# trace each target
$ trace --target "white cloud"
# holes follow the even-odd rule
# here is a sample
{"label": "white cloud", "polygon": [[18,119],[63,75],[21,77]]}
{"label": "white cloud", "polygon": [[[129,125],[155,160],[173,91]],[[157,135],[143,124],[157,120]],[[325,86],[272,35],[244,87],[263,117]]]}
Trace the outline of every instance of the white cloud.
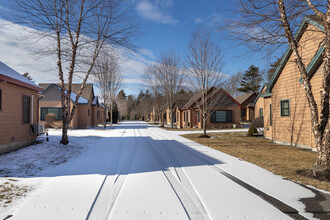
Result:
{"label": "white cloud", "polygon": [[197,24],[203,23],[203,19],[198,17],[199,18],[195,18],[194,22]]}
{"label": "white cloud", "polygon": [[[45,46],[50,44],[49,38],[36,39],[34,35],[31,35],[29,30],[33,30],[5,20],[0,19],[0,60],[20,73],[29,72],[36,83],[58,82],[58,71],[56,63],[57,63],[56,58],[49,54],[37,55],[32,52],[34,51],[42,50]],[[138,54],[122,50],[118,50],[121,59],[121,63],[124,81],[129,85],[127,93],[136,93],[136,95],[143,85],[143,77],[145,68],[151,63],[154,57],[151,51],[146,49],[141,49]],[[81,83],[82,78],[78,76],[74,78],[74,83]]]}
{"label": "white cloud", "polygon": [[[166,24],[175,25],[179,23],[179,21],[175,19],[161,11],[160,6],[159,8],[160,3],[156,4],[153,4],[146,0],[142,0],[144,1],[141,1],[137,4],[136,9],[139,15],[147,19],[155,21],[159,23]],[[172,1],[167,1],[170,2]]]}

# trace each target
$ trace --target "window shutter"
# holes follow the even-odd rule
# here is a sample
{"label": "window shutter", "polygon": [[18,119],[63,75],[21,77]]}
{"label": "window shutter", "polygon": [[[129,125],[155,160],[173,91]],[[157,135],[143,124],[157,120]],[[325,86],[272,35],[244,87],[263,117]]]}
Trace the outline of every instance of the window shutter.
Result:
{"label": "window shutter", "polygon": [[213,111],[211,114],[211,122],[216,122],[216,111]]}

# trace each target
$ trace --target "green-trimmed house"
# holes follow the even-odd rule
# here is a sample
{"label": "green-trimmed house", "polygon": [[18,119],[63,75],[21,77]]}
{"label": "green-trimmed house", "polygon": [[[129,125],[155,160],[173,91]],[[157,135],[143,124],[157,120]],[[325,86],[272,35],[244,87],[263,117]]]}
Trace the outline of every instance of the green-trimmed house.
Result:
{"label": "green-trimmed house", "polygon": [[[254,104],[255,118],[262,116],[264,119],[264,136],[271,139],[275,142],[285,144],[307,148],[314,148],[315,144],[312,132],[311,115],[304,89],[298,68],[295,61],[295,57],[289,47],[286,51],[269,84],[263,87]],[[322,85],[323,71],[323,66],[322,53],[324,49],[320,44],[324,38],[324,29],[321,22],[314,16],[306,16],[303,20],[294,37],[298,40],[302,58],[307,67],[308,74],[311,80],[312,88],[315,99],[318,105],[321,103],[320,92],[319,92]]]}

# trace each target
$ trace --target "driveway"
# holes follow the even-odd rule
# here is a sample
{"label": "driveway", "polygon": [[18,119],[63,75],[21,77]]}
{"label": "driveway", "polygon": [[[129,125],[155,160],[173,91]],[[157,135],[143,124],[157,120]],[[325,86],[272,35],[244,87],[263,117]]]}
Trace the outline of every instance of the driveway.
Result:
{"label": "driveway", "polygon": [[98,219],[219,219],[313,219],[313,215],[310,211],[306,212],[306,207],[302,200],[307,200],[316,196],[315,192],[267,171],[257,166],[183,138],[174,133],[140,122],[123,122],[104,131],[96,130],[83,130],[84,134],[94,140],[88,142],[88,149],[79,156],[55,168],[44,170],[38,178],[44,179],[38,190],[28,196],[20,206],[11,213],[13,219]]}

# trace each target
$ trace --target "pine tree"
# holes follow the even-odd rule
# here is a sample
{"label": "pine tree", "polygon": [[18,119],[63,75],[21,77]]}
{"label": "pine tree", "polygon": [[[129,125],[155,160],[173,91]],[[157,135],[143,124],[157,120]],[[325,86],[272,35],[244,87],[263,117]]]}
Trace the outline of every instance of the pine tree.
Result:
{"label": "pine tree", "polygon": [[258,92],[261,86],[263,79],[261,74],[259,68],[253,65],[251,65],[248,70],[245,71],[241,82],[241,87],[238,88],[238,91],[246,93],[253,92]]}
{"label": "pine tree", "polygon": [[272,78],[281,60],[279,57],[276,61],[270,64],[270,69],[268,71],[268,82],[269,80],[269,83]]}
{"label": "pine tree", "polygon": [[32,81],[33,81],[33,79],[29,74],[28,72],[27,72],[23,74],[23,76]]}

